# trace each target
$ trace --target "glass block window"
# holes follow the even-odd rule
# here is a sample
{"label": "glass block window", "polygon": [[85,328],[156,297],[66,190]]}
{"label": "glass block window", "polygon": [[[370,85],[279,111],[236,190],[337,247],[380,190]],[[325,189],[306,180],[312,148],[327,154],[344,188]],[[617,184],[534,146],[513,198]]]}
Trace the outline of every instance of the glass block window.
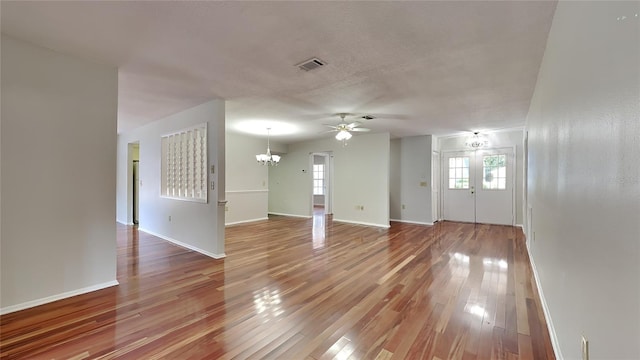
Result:
{"label": "glass block window", "polygon": [[488,190],[506,190],[506,154],[500,154],[498,155],[491,155],[483,156],[483,189]]}
{"label": "glass block window", "polygon": [[325,176],[324,171],[324,164],[314,164],[313,167],[313,184],[314,182],[313,190],[313,194],[316,195],[324,195],[324,180]]}
{"label": "glass block window", "polygon": [[191,128],[185,129],[169,135],[162,136],[161,141],[162,150],[161,169],[161,196],[176,199],[203,202],[207,202],[207,127],[205,123]]}
{"label": "glass block window", "polygon": [[469,189],[469,169],[470,165],[469,161],[469,157],[454,157],[449,159],[449,189]]}

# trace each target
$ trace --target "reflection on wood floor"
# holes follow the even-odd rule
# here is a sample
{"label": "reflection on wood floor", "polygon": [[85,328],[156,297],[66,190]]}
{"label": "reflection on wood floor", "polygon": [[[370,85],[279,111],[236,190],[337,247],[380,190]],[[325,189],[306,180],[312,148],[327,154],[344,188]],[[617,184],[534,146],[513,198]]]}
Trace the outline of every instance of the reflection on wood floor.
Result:
{"label": "reflection on wood floor", "polygon": [[444,222],[429,226],[395,223],[388,229],[333,223],[331,217],[320,214],[309,220],[271,215],[270,220],[227,227],[226,260],[216,260],[176,246],[130,227],[118,225],[118,286],[7,315],[1,317],[1,358],[33,358],[228,359],[478,359],[553,358],[551,344],[533,280],[521,230],[513,227]]}

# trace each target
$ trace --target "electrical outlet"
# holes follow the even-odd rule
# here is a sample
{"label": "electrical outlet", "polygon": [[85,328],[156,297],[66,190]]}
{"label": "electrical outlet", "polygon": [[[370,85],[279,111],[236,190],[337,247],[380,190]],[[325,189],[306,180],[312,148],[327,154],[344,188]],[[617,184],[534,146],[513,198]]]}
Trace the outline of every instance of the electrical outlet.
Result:
{"label": "electrical outlet", "polygon": [[170,223],[172,219],[170,215],[168,216],[168,220]]}
{"label": "electrical outlet", "polygon": [[406,209],[405,204],[402,204],[402,209],[405,210]]}
{"label": "electrical outlet", "polygon": [[427,182],[425,181],[421,181],[420,184],[421,187],[427,187]]}
{"label": "electrical outlet", "polygon": [[581,346],[582,360],[589,360],[589,344],[587,339],[583,335],[581,339]]}
{"label": "electrical outlet", "polygon": [[364,206],[362,204],[360,207],[361,212],[362,211],[364,210]]}

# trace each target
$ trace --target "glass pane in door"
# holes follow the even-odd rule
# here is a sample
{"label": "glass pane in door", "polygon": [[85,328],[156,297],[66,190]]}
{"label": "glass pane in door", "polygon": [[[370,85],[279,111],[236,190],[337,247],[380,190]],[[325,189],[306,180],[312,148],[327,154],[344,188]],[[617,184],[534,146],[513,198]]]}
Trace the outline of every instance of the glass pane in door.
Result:
{"label": "glass pane in door", "polygon": [[449,159],[449,170],[448,189],[469,189],[469,157],[453,157]]}
{"label": "glass pane in door", "polygon": [[498,154],[496,155],[487,155],[483,156],[483,160],[482,181],[484,190],[506,190],[506,154]]}

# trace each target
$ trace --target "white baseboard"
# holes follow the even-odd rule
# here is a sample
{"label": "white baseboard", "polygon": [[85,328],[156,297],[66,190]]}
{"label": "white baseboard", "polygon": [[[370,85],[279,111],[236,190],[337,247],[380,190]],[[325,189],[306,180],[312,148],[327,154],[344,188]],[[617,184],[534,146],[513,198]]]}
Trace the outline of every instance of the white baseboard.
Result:
{"label": "white baseboard", "polygon": [[227,223],[224,225],[227,226],[241,224],[253,222],[259,221],[268,220],[268,217],[263,217],[265,218],[260,218],[245,220],[233,222]]}
{"label": "white baseboard", "polygon": [[138,230],[149,234],[179,246],[202,254],[215,259],[221,259],[227,256],[225,254],[216,254],[199,248],[189,244],[185,243],[157,233],[147,230],[148,229],[139,228]]}
{"label": "white baseboard", "polygon": [[0,315],[2,315],[26,309],[49,303],[71,297],[99,290],[110,287],[119,285],[119,282],[116,280],[106,282],[94,285],[75,290],[70,291],[55,295],[18,304],[5,307],[0,309]]}
{"label": "white baseboard", "polygon": [[386,229],[390,228],[390,225],[386,224],[380,224],[364,222],[354,221],[349,220],[337,219],[334,218],[333,221],[336,222],[340,222],[344,223],[360,225],[377,227],[386,228]]}
{"label": "white baseboard", "polygon": [[312,218],[312,216],[304,215],[289,214],[285,213],[272,212],[268,212],[268,214],[273,215],[286,216],[290,217],[307,218]]}
{"label": "white baseboard", "polygon": [[425,225],[432,226],[435,224],[431,222],[421,222],[404,220],[396,219],[390,219],[390,221],[405,223],[421,225]]}
{"label": "white baseboard", "polygon": [[133,223],[121,222],[123,221],[116,220],[116,222],[121,224],[124,225],[130,226],[134,225]]}
{"label": "white baseboard", "polygon": [[543,309],[544,316],[546,321],[551,340],[554,353],[557,359],[562,360],[564,359],[561,351],[553,323],[550,314],[548,306],[540,283],[536,266],[532,256],[528,247],[527,246],[527,250],[529,257],[536,285]]}
{"label": "white baseboard", "polygon": [[524,234],[524,225],[522,224],[515,224],[515,227],[518,227],[522,229],[522,230]]}

